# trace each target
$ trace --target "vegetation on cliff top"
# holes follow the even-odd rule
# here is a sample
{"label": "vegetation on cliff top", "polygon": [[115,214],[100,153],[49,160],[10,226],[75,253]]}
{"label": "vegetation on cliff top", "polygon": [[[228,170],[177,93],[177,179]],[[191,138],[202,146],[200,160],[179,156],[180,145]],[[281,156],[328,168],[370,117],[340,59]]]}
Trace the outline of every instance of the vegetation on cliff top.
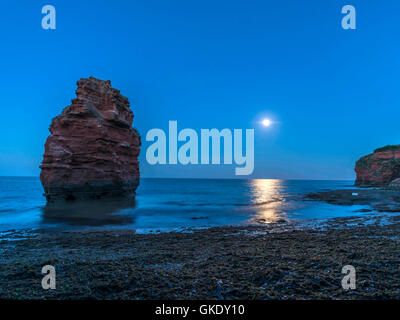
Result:
{"label": "vegetation on cliff top", "polygon": [[400,151],[400,145],[387,145],[387,146],[374,150],[374,153],[380,152],[391,151]]}
{"label": "vegetation on cliff top", "polygon": [[[372,160],[373,160],[373,154],[381,152],[392,151],[400,151],[400,145],[388,145],[374,150],[374,153],[361,157],[356,163],[356,167],[359,168],[369,168]],[[394,166],[400,162],[398,159],[392,159],[384,164],[385,168],[389,166],[390,165]]]}

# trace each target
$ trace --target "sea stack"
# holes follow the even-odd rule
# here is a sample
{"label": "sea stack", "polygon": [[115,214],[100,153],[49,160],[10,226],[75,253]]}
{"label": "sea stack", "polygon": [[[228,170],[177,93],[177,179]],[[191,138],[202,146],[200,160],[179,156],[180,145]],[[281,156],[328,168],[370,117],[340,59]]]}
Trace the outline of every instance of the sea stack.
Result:
{"label": "sea stack", "polygon": [[357,176],[355,185],[363,187],[388,187],[396,189],[399,188],[400,168],[400,145],[389,145],[385,147],[377,149],[372,153],[361,158],[357,161],[355,169]]}
{"label": "sea stack", "polygon": [[138,159],[141,142],[139,133],[132,126],[134,116],[127,98],[120,94],[119,90],[111,87],[111,82],[90,77],[81,79],[77,82],[76,98],[72,100],[72,104],[66,107],[61,114],[53,119],[49,129],[51,133],[46,142],[40,177],[44,190],[46,198],[49,202],[68,200],[78,200],[97,199],[117,197],[133,197],[139,182],[139,166]]}

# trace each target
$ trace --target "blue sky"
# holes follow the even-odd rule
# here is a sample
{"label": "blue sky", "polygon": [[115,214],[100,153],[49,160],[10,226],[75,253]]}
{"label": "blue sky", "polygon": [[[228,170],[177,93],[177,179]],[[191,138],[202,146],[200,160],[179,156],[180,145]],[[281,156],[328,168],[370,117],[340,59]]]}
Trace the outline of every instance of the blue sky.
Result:
{"label": "blue sky", "polygon": [[[399,121],[400,111],[399,82],[400,66],[400,3],[396,1],[342,1],[336,0],[316,1],[235,1],[208,0],[198,1],[74,1],[1,1],[2,17],[0,21],[1,39],[0,64],[1,68],[0,87],[2,113],[0,119],[0,175],[38,175],[50,123],[74,97],[78,78],[92,76],[110,80],[131,102],[135,116],[134,123],[143,136],[152,128],[168,129],[168,120],[178,120],[178,129],[222,128],[255,128],[255,170],[251,177],[295,179],[354,179],[354,162],[361,156],[380,146],[400,143]],[[148,143],[143,139],[141,162],[142,177],[234,177],[234,166],[149,166],[144,157]],[[357,9],[357,30],[342,30],[341,25],[341,7],[348,3]],[[57,30],[41,29],[41,7],[46,4],[54,5],[57,11]],[[265,115],[276,123],[268,128],[261,127],[259,123]]]}

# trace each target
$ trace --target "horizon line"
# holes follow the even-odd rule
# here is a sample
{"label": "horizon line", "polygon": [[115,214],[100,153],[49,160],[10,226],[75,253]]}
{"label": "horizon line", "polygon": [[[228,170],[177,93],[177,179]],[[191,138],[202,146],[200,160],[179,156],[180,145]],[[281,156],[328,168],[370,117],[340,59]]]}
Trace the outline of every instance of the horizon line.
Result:
{"label": "horizon line", "polygon": [[[221,177],[217,178],[207,177],[206,178],[200,177],[142,177],[138,180],[143,179],[161,179],[190,180],[188,179],[197,180],[275,180],[298,181],[354,181],[354,179],[316,179],[296,178],[256,178],[258,177],[250,178],[227,178]],[[0,175],[0,178],[39,178],[39,176],[15,176],[11,175],[7,176],[4,175]]]}

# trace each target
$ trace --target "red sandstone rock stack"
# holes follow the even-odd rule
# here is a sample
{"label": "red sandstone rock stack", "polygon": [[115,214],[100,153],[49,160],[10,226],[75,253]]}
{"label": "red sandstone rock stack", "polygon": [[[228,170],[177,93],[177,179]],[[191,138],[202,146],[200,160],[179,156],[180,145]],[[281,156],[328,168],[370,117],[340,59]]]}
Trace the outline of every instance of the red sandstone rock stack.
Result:
{"label": "red sandstone rock stack", "polygon": [[385,187],[388,186],[392,188],[398,188],[400,175],[400,145],[390,145],[385,147],[377,149],[373,153],[361,158],[357,161],[355,169],[357,176],[355,184],[359,186]]}
{"label": "red sandstone rock stack", "polygon": [[138,158],[141,143],[139,134],[132,126],[133,116],[128,99],[120,94],[119,90],[112,88],[110,81],[104,81],[91,77],[87,79],[80,79],[77,83],[76,98],[72,100],[72,104],[66,107],[61,114],[53,119],[50,128],[51,133],[46,142],[40,177],[48,201],[84,199],[98,199],[102,198],[134,196],[139,182],[139,167]]}

